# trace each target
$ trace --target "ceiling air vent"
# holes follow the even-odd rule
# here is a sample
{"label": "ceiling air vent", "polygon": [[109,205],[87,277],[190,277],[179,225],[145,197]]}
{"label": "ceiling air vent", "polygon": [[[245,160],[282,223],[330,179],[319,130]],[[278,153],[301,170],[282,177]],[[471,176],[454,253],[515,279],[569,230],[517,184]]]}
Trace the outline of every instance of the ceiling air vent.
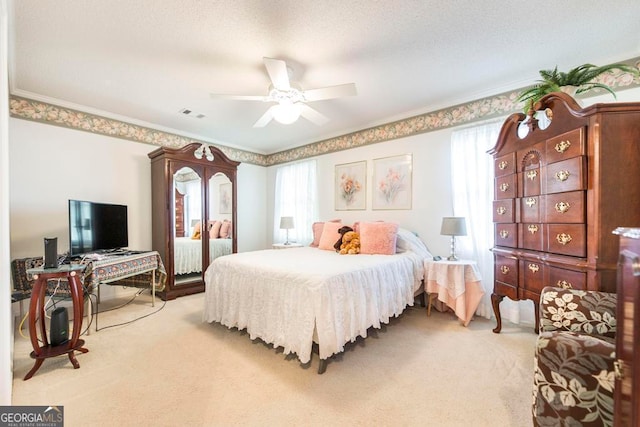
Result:
{"label": "ceiling air vent", "polygon": [[183,115],[196,118],[201,119],[205,117],[205,115],[201,113],[194,112],[193,110],[186,108],[184,108],[179,111]]}

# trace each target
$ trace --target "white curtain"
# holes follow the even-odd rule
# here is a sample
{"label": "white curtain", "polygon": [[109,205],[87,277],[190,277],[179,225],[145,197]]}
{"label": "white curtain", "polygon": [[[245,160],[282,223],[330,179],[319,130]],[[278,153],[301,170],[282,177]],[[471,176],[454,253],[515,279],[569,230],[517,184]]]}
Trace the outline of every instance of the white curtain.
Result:
{"label": "white curtain", "polygon": [[184,224],[185,230],[188,230],[188,236],[192,236],[193,232],[194,221],[202,221],[202,205],[201,201],[202,197],[201,191],[201,179],[196,180],[175,182],[175,186],[178,192],[184,196]]}
{"label": "white curtain", "polygon": [[[494,198],[494,188],[493,157],[486,152],[495,146],[503,120],[469,128],[453,131],[451,148],[453,205],[454,216],[466,217],[468,236],[456,238],[457,251],[463,258],[476,260],[482,276],[482,283],[485,293],[476,313],[486,318],[492,318],[491,296],[494,278],[494,261],[491,249],[494,243],[494,228],[492,220],[492,202]],[[533,305],[529,302],[514,302],[505,297],[500,305],[502,319],[518,323],[522,322],[533,323]]]}
{"label": "white curtain", "polygon": [[274,215],[274,242],[284,242],[286,238],[286,230],[280,230],[280,220],[282,216],[291,216],[294,220],[294,228],[289,231],[289,240],[295,242],[307,245],[313,241],[312,224],[318,219],[317,172],[316,160],[310,160],[279,167],[276,172]]}
{"label": "white curtain", "polygon": [[193,232],[192,226],[195,221],[202,221],[202,191],[201,180],[195,180],[193,181],[189,181],[185,183],[185,196],[184,200],[185,206],[185,213],[186,229],[191,231],[191,235]]}

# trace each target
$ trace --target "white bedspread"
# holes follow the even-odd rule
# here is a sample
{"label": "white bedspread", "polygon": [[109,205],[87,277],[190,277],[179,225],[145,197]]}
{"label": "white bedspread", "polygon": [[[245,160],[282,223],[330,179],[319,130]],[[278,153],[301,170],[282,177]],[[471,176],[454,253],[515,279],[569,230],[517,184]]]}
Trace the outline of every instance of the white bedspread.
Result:
{"label": "white bedspread", "polygon": [[[202,241],[199,239],[192,239],[189,237],[177,237],[174,241],[174,262],[175,274],[185,274],[196,273],[202,271]],[[210,239],[209,251],[211,260],[221,256],[230,254],[232,251],[232,239]]]}
{"label": "white bedspread", "polygon": [[283,347],[285,354],[295,352],[302,363],[310,361],[314,331],[316,327],[320,358],[325,359],[343,350],[346,343],[354,340],[359,336],[366,337],[368,327],[380,328],[381,323],[387,323],[390,317],[399,315],[409,305],[413,305],[414,293],[420,286],[424,273],[423,262],[427,248],[421,255],[410,250],[394,255],[340,255],[335,252],[306,247],[283,250],[267,250],[234,254],[216,259],[205,272],[206,293],[203,321],[218,322],[231,328],[246,329],[252,339],[258,338],[277,347]]}

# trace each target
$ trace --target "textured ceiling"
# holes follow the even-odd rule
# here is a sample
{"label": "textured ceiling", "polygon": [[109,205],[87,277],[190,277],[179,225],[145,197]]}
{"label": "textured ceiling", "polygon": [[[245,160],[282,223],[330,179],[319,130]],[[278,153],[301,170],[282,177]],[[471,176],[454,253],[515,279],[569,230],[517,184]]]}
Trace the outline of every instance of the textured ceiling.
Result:
{"label": "textured ceiling", "polygon": [[[344,0],[17,0],[11,2],[10,93],[112,117],[200,139],[267,154],[531,84],[538,76],[537,70],[558,67],[562,69],[589,62],[601,65],[640,56],[640,0],[597,1],[591,0],[540,1]],[[266,95],[270,82],[262,61],[264,56],[286,60],[292,69],[292,77],[305,89],[354,82],[359,95],[309,104],[331,120],[319,127],[302,118],[291,126],[272,122],[264,128],[251,127],[270,105],[260,102],[210,99],[209,93]],[[179,113],[184,107],[206,116],[202,120]]]}

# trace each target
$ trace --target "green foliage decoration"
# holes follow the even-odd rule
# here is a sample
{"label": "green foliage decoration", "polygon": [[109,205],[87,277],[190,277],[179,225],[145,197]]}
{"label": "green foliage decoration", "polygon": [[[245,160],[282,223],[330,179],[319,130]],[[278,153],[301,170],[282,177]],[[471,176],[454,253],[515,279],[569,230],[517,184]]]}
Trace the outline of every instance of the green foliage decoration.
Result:
{"label": "green foliage decoration", "polygon": [[605,73],[617,70],[623,72],[629,73],[636,77],[640,77],[640,71],[635,66],[619,63],[602,66],[598,66],[591,64],[584,64],[565,72],[558,71],[557,66],[552,70],[540,70],[539,73],[542,78],[537,83],[530,87],[525,89],[519,94],[518,101],[525,102],[524,110],[525,114],[532,109],[534,104],[545,95],[554,92],[560,92],[562,87],[573,86],[577,88],[575,95],[597,89],[602,89],[612,94],[615,99],[616,95],[610,86],[596,81],[596,78]]}

